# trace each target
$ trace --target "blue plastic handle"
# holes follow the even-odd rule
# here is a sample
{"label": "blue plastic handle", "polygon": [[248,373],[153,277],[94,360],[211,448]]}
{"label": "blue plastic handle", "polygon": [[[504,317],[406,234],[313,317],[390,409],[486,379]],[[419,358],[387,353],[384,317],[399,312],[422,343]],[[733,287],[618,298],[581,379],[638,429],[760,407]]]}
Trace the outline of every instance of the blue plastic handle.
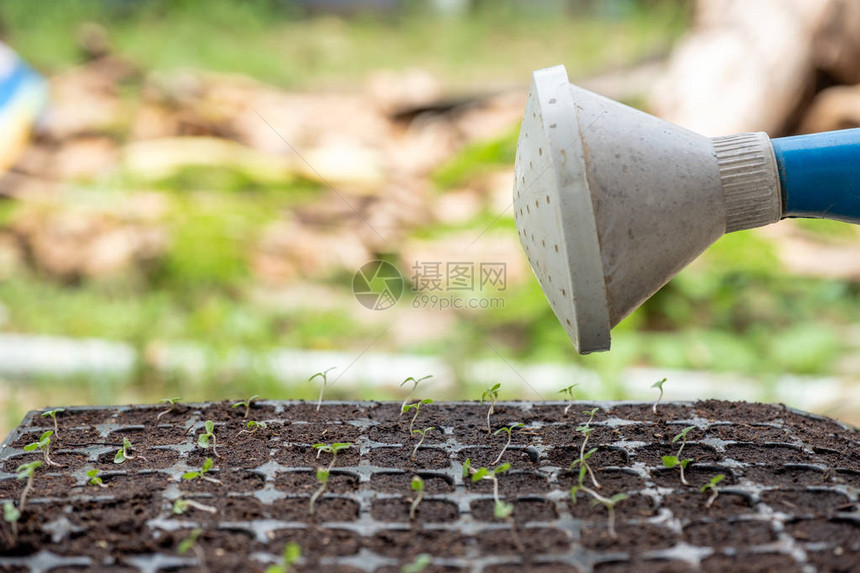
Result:
{"label": "blue plastic handle", "polygon": [[782,191],[783,216],[790,217],[826,218],[860,224],[860,128],[806,135],[781,138],[771,140],[777,164]]}

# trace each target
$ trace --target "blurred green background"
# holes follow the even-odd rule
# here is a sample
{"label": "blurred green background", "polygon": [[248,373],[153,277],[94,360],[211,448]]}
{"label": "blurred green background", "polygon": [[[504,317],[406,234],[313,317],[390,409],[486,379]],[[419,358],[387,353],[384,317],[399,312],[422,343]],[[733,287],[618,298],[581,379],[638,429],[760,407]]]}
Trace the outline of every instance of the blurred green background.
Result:
{"label": "blurred green background", "polygon": [[[858,422],[860,412],[840,398],[856,391],[860,289],[855,278],[788,268],[780,250],[801,244],[811,249],[850,249],[859,243],[854,227],[825,221],[782,222],[773,230],[739,232],[725,237],[614,330],[610,354],[577,356],[519,252],[509,203],[519,119],[532,70],[563,62],[573,82],[603,81],[609,95],[646,109],[651,66],[665,58],[691,21],[689,3],[652,0],[597,2],[379,2],[368,10],[318,9],[313,2],[67,1],[3,0],[0,11],[5,41],[51,81],[52,107],[24,155],[6,177],[0,204],[0,350],[9,360],[2,372],[0,430],[7,431],[28,409],[67,404],[146,402],[177,395],[193,401],[260,395],[273,399],[314,397],[316,389],[306,378],[329,365],[346,374],[329,392],[332,398],[394,398],[403,377],[435,374],[439,386],[426,390],[433,398],[477,398],[487,382],[504,379],[503,398],[556,398],[562,385],[581,382],[580,398],[651,398],[650,382],[668,375],[667,399],[714,396],[783,401]],[[449,262],[468,252],[469,260],[508,263],[503,308],[483,310],[415,310],[411,267],[417,260]],[[374,312],[361,308],[351,293],[352,276],[362,263],[378,258],[396,263],[407,280],[407,293],[394,309]],[[646,74],[640,85],[626,80]]]}

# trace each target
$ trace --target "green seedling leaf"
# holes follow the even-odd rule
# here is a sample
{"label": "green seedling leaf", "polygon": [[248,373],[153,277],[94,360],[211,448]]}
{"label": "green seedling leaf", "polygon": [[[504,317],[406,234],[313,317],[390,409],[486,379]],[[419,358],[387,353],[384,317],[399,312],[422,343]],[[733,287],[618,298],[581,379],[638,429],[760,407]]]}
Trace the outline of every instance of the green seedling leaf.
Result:
{"label": "green seedling leaf", "polygon": [[663,465],[667,468],[674,468],[680,463],[678,458],[675,456],[663,456],[662,459]]}
{"label": "green seedling leaf", "polygon": [[324,484],[328,481],[330,476],[330,472],[323,468],[318,468],[316,473],[316,477],[318,481]]}
{"label": "green seedling leaf", "polygon": [[493,475],[498,475],[507,471],[511,468],[511,464],[509,463],[504,463],[493,470]]}
{"label": "green seedling leaf", "polygon": [[401,573],[422,573],[432,562],[431,554],[423,553],[416,556],[414,561],[406,565],[401,568]]}
{"label": "green seedling leaf", "polygon": [[469,476],[471,467],[470,462],[471,464],[470,459],[467,458],[463,464],[462,468],[462,477],[465,478]]}
{"label": "green seedling leaf", "polygon": [[411,489],[414,491],[419,492],[424,490],[424,480],[418,476],[413,476],[411,483]]}
{"label": "green seedling leaf", "polygon": [[719,474],[712,477],[710,481],[702,486],[700,490],[703,494],[709,489],[715,489],[717,484],[723,480],[727,477],[723,474]]}
{"label": "green seedling leaf", "polygon": [[185,513],[188,509],[189,505],[187,501],[180,498],[175,500],[175,501],[172,507],[172,513],[175,515],[180,515]]}
{"label": "green seedling leaf", "polygon": [[350,443],[334,443],[331,447],[331,452],[333,453],[337,453],[343,450],[348,449],[352,446],[351,445]]}
{"label": "green seedling leaf", "polygon": [[88,471],[87,470],[86,475],[89,479],[88,484],[93,485],[104,487],[103,480],[98,476],[99,470],[97,469],[92,469]]}
{"label": "green seedling leaf", "polygon": [[205,473],[209,471],[210,471],[214,464],[214,462],[212,458],[206,458],[202,466],[202,472]]}
{"label": "green seedling leaf", "polygon": [[295,565],[301,557],[301,548],[299,544],[295,542],[289,542],[286,546],[283,553],[283,560],[285,565],[290,566]]}
{"label": "green seedling leaf", "polygon": [[121,464],[125,462],[127,459],[124,448],[120,448],[116,453],[113,460],[113,463],[117,464]]}
{"label": "green seedling leaf", "polygon": [[182,477],[183,480],[193,480],[199,477],[200,477],[201,473],[200,471],[190,471],[183,474]]}
{"label": "green seedling leaf", "polygon": [[494,508],[494,516],[498,519],[503,519],[509,517],[512,513],[514,509],[514,505],[500,501],[496,501]]}
{"label": "green seedling leaf", "polygon": [[202,532],[203,529],[197,528],[192,531],[190,536],[181,542],[180,543],[177,548],[177,552],[181,555],[183,555],[192,549],[196,544]]}
{"label": "green seedling leaf", "polygon": [[696,429],[696,426],[689,426],[682,429],[680,433],[673,437],[672,442],[673,444],[680,440],[686,440],[688,434],[691,430]]}
{"label": "green seedling leaf", "polygon": [[28,479],[35,471],[45,463],[41,461],[34,461],[24,464],[20,465],[16,470],[16,474],[17,479],[21,480]]}
{"label": "green seedling leaf", "polygon": [[472,474],[471,478],[474,483],[482,479],[490,473],[488,469],[484,467],[481,467]]}
{"label": "green seedling leaf", "polygon": [[694,460],[690,459],[685,459],[680,461],[680,464],[682,468],[686,469],[686,467]]}
{"label": "green seedling leaf", "polygon": [[14,523],[20,520],[21,513],[15,506],[12,502],[5,502],[4,505],[4,520],[8,523]]}
{"label": "green seedling leaf", "polygon": [[651,388],[656,388],[660,390],[662,393],[663,389],[663,385],[667,380],[667,378],[663,378],[663,379],[656,382],[651,385]]}
{"label": "green seedling leaf", "polygon": [[576,485],[578,486],[573,486],[570,491],[570,495],[571,497],[572,503],[576,504],[577,502],[576,496],[579,491],[580,491],[581,487],[581,486]]}
{"label": "green seedling leaf", "polygon": [[204,423],[205,432],[210,434],[214,433],[214,422],[211,420],[206,420]]}
{"label": "green seedling leaf", "polygon": [[205,449],[210,447],[210,435],[205,433],[198,436],[198,446]]}
{"label": "green seedling leaf", "polygon": [[590,449],[590,450],[583,454],[582,459],[585,460],[589,459],[592,455],[598,451],[598,447],[595,447]]}

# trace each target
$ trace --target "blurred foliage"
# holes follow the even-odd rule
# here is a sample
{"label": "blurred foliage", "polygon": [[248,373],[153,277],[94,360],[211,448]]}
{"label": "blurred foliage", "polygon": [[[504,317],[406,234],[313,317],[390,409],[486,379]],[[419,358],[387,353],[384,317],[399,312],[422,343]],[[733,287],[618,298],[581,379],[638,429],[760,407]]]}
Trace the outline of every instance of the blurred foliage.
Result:
{"label": "blurred foliage", "polygon": [[431,177],[435,184],[442,189],[448,189],[463,185],[475,177],[513,164],[516,156],[516,149],[519,132],[519,127],[508,135],[503,137],[474,143],[467,146],[455,156],[436,169]]}
{"label": "blurred foliage", "polygon": [[[387,17],[303,17],[283,2],[187,1],[118,2],[3,0],[0,11],[10,42],[37,67],[57,72],[82,60],[74,41],[79,22],[103,23],[117,52],[148,69],[196,68],[246,74],[287,87],[353,86],[377,68],[423,67],[439,75],[452,90],[521,85],[532,69],[564,62],[573,78],[665,51],[683,30],[687,7],[676,2],[616,2],[596,5],[609,13],[559,17],[557,11],[525,10],[515,2],[491,3],[464,18],[430,14],[414,6]],[[172,237],[166,256],[137,275],[114,281],[81,281],[65,285],[28,270],[0,281],[0,300],[7,309],[3,331],[104,338],[129,342],[148,360],[162,345],[192,343],[203,349],[205,368],[194,376],[152,371],[144,359],[132,385],[106,379],[69,380],[60,388],[48,381],[35,380],[27,391],[47,393],[55,403],[153,400],[178,393],[197,400],[257,393],[271,398],[312,397],[313,389],[302,383],[286,387],[259,364],[240,372],[231,370],[229,356],[237,347],[263,351],[279,347],[362,350],[380,328],[361,320],[348,286],[352,277],[334,276],[319,281],[317,292],[338,292],[326,307],[307,300],[285,306],[263,300],[250,272],[249,251],[267,225],[293,208],[322,198],[322,186],[308,181],[265,178],[237,167],[188,167],[157,180],[137,181],[122,173],[111,180],[80,183],[82,187],[118,200],[128,188],[153,189],[163,193],[169,206],[164,219]],[[532,277],[504,292],[505,308],[460,314],[445,338],[427,342],[381,341],[378,349],[443,355],[456,370],[471,359],[504,357],[525,361],[577,362],[599,372],[608,385],[628,366],[637,365],[736,372],[765,377],[778,373],[831,374],[853,349],[845,332],[860,319],[860,287],[847,281],[795,277],[782,269],[772,240],[753,231],[729,234],[613,330],[612,353],[578,357]],[[517,130],[499,138],[472,143],[430,175],[440,193],[467,186],[481,176],[513,165]],[[475,218],[458,224],[431,224],[414,230],[410,238],[433,239],[489,229],[483,240],[513,236],[513,217],[484,208]],[[797,227],[815,240],[842,241],[857,238],[854,227],[827,221],[802,221]],[[0,226],[7,227],[20,215],[13,202],[0,200]],[[128,99],[139,98],[138,86],[126,86]],[[362,389],[361,396],[380,398],[377,389]],[[625,7],[619,14],[604,6]],[[336,387],[331,397],[345,396]]]}
{"label": "blurred foliage", "polygon": [[611,2],[622,10],[579,9],[569,18],[561,8],[540,10],[531,3],[507,1],[481,2],[467,17],[454,17],[429,10],[427,2],[403,2],[403,9],[389,14],[362,14],[348,20],[327,16],[303,17],[295,2],[268,0],[152,0],[148,1],[66,0],[59,2],[34,2],[30,0],[3,0],[0,11],[10,43],[34,65],[49,72],[82,61],[75,43],[81,21],[103,24],[115,51],[150,69],[193,68],[247,74],[282,86],[345,85],[361,80],[374,69],[422,67],[444,78],[451,85],[462,85],[518,83],[534,69],[565,62],[572,77],[597,71],[602,68],[628,63],[630,59],[667,51],[672,41],[684,30],[688,7],[682,2],[661,1]]}

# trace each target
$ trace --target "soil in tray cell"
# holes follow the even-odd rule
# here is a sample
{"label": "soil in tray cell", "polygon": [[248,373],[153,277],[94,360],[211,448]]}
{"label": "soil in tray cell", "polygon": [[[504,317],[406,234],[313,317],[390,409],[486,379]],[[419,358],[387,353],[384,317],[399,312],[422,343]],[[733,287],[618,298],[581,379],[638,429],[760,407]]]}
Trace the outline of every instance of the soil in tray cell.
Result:
{"label": "soil in tray cell", "polygon": [[454,486],[451,478],[443,474],[437,474],[420,471],[418,472],[404,472],[400,473],[386,472],[379,472],[371,475],[370,486],[374,491],[389,493],[397,493],[412,492],[411,484],[414,475],[423,478],[425,495],[429,495],[449,493],[454,491]]}
{"label": "soil in tray cell", "polygon": [[302,555],[312,561],[324,556],[339,556],[354,555],[358,552],[361,545],[360,534],[344,529],[321,527],[307,527],[305,528],[288,528],[275,530],[270,534],[271,541],[266,544],[266,550],[272,553],[281,554],[286,543],[293,542],[298,543],[302,549]]}
{"label": "soil in tray cell", "polygon": [[[498,475],[499,491],[502,495],[514,495],[541,494],[549,491],[549,484],[547,478],[540,474],[533,472],[512,471]],[[492,493],[493,489],[492,480],[482,479],[477,482],[469,480],[464,480],[466,489],[471,493]]]}
{"label": "soil in tray cell", "polygon": [[[68,452],[52,452],[49,455],[50,459],[58,465],[54,466],[46,464],[39,468],[39,471],[54,473],[73,471],[82,467],[88,463],[88,456],[82,453]],[[33,452],[18,455],[9,458],[2,466],[4,472],[11,473],[16,473],[19,466],[35,461],[45,461],[44,455],[40,452]]]}
{"label": "soil in tray cell", "polygon": [[[71,476],[56,474],[51,474],[40,472],[34,480],[32,489],[28,496],[32,499],[37,498],[64,497],[75,484],[75,480]],[[22,480],[12,477],[0,481],[0,499],[6,500],[19,499],[27,480]]]}
{"label": "soil in tray cell", "polygon": [[[615,511],[617,523],[635,519],[644,519],[655,516],[657,512],[657,508],[651,497],[641,494],[634,494],[616,504]],[[601,505],[594,506],[590,503],[592,499],[589,494],[581,491],[576,494],[576,504],[569,497],[566,502],[570,512],[575,518],[590,521],[596,521],[603,520],[607,515],[607,509]]]}
{"label": "soil in tray cell", "polygon": [[209,471],[204,476],[219,480],[220,484],[202,478],[190,479],[180,479],[179,485],[180,491],[197,493],[206,492],[217,494],[222,494],[228,492],[252,492],[263,488],[265,484],[265,477],[255,472],[236,469],[225,468],[221,470]]}
{"label": "soil in tray cell", "polygon": [[[301,471],[280,472],[275,479],[275,488],[288,494],[311,495],[319,488],[320,484],[316,477],[316,472],[312,470],[299,470]],[[330,474],[327,487],[328,493],[341,494],[348,494],[357,491],[359,486],[359,479],[357,474],[347,471],[333,469]],[[411,489],[407,483],[407,490]]]}
{"label": "soil in tray cell", "polygon": [[[613,494],[624,492],[632,492],[641,490],[645,485],[644,480],[634,471],[620,468],[618,469],[592,469],[597,481],[602,487],[604,492]],[[559,473],[558,478],[559,487],[565,491],[569,491],[573,486],[578,484],[578,468],[573,471],[565,470]],[[590,478],[586,475],[586,483],[591,484]]]}
{"label": "soil in tray cell", "polygon": [[472,468],[486,467],[491,468],[506,463],[511,464],[511,469],[518,470],[530,470],[537,469],[539,465],[539,452],[535,449],[530,448],[514,447],[508,449],[503,456],[501,461],[497,464],[493,465],[500,451],[500,448],[478,447],[467,447],[457,452],[456,458],[462,465],[468,458]]}
{"label": "soil in tray cell", "polygon": [[761,520],[721,520],[711,521],[690,524],[684,527],[682,537],[685,542],[691,545],[702,547],[722,548],[743,545],[762,545],[775,542],[777,538],[772,525],[769,521]]}
{"label": "soil in tray cell", "polygon": [[[61,428],[60,434],[54,433],[51,437],[51,449],[61,449],[81,447],[97,444],[112,443],[104,438],[103,438],[99,432],[93,429],[71,429]],[[45,431],[54,429],[52,425],[44,428],[25,432],[10,444],[11,447],[18,448],[22,448],[29,444],[38,442],[41,436]],[[117,443],[121,444],[121,440]]]}
{"label": "soil in tray cell", "polygon": [[662,503],[664,507],[670,510],[675,517],[685,522],[699,521],[703,518],[728,518],[757,513],[755,508],[748,496],[726,492],[720,493],[710,507],[705,507],[709,495],[700,492],[696,489],[690,488],[690,490],[679,490],[669,495],[665,496]]}
{"label": "soil in tray cell", "polygon": [[[460,516],[456,504],[446,500],[429,499],[425,497],[416,508],[416,521],[431,523],[442,523],[455,521]],[[371,506],[371,516],[378,521],[391,522],[410,522],[409,513],[411,505],[411,500],[406,498],[389,498],[374,500]]]}
{"label": "soil in tray cell", "polygon": [[522,573],[526,571],[530,573],[580,573],[580,570],[573,566],[562,563],[531,564],[525,569],[521,563],[516,563],[491,565],[482,570],[486,573]]}
{"label": "soil in tray cell", "polygon": [[860,551],[860,522],[847,519],[832,518],[832,519],[817,518],[790,521],[785,526],[786,532],[800,542],[829,542],[845,549],[852,548]]}
{"label": "soil in tray cell", "polygon": [[580,541],[585,548],[601,551],[621,551],[633,554],[673,547],[678,542],[678,534],[668,527],[644,523],[640,524],[619,523],[616,527],[617,538],[613,539],[605,522],[587,522],[582,529]]}
{"label": "soil in tray cell", "polygon": [[519,527],[515,530],[494,528],[480,532],[475,537],[476,541],[484,554],[492,555],[525,554],[560,554],[569,551],[571,546],[570,532],[559,528],[539,526],[533,527]]}
{"label": "soil in tray cell", "polygon": [[689,573],[698,572],[698,569],[683,561],[676,561],[665,559],[653,559],[643,560],[635,559],[631,561],[623,561],[617,560],[600,562],[595,564],[593,568],[593,573],[628,573],[632,572],[641,573]]}
{"label": "soil in tray cell", "polygon": [[[662,444],[654,444],[643,446],[631,451],[631,460],[637,462],[642,462],[651,467],[659,467],[663,466],[662,458],[665,456],[676,456],[680,445],[668,443]],[[684,447],[681,453],[681,458],[686,459],[692,459],[694,463],[705,464],[714,464],[719,462],[723,457],[712,447],[702,444],[692,444],[688,443]]]}
{"label": "soil in tray cell", "polygon": [[[597,451],[592,454],[587,461],[589,465],[593,469],[611,466],[624,466],[628,464],[628,455],[626,451],[621,448],[601,446],[593,446],[589,443],[588,448],[597,447]],[[556,466],[565,469],[569,468],[571,464],[579,458],[581,448],[578,446],[564,446],[548,448],[545,465]]]}
{"label": "soil in tray cell", "polygon": [[361,429],[355,425],[340,423],[289,423],[280,427],[276,433],[278,440],[285,444],[290,444],[345,443],[355,443],[361,434]]}
{"label": "soil in tray cell", "polygon": [[795,516],[827,516],[838,511],[845,511],[850,509],[849,499],[841,493],[830,491],[808,489],[810,490],[796,490],[792,491],[780,490],[766,491],[761,494],[761,501],[771,507],[774,511],[788,513]]}
{"label": "soil in tray cell", "polygon": [[[509,499],[502,500],[513,504],[514,510],[511,516],[518,523],[551,521],[559,517],[554,502],[540,498],[522,498],[513,500]],[[492,498],[472,501],[470,507],[473,519],[486,522],[496,522],[501,521],[494,516],[495,502]]]}
{"label": "soil in tray cell", "polygon": [[419,448],[414,462],[411,457],[413,447],[378,447],[370,451],[365,458],[371,465],[380,467],[401,469],[411,471],[422,469],[444,469],[450,467],[450,457],[446,451],[436,448]]}
{"label": "soil in tray cell", "polygon": [[813,463],[812,456],[798,447],[786,444],[753,444],[738,443],[726,445],[724,456],[739,462],[757,464],[766,464],[770,466],[777,466],[792,463]]}
{"label": "soil in tray cell", "polygon": [[801,573],[803,569],[800,564],[795,561],[793,557],[789,555],[773,553],[769,554],[756,553],[754,554],[722,555],[713,555],[703,560],[701,564],[702,570],[707,573],[724,573],[728,571],[742,571],[746,573]]}
{"label": "soil in tray cell", "polygon": [[[310,446],[291,445],[274,450],[272,459],[285,466],[299,468],[307,468],[328,467],[332,461],[332,454],[315,449]],[[359,465],[359,452],[356,445],[352,444],[349,448],[339,451],[336,455],[335,467],[347,467]]]}
{"label": "soil in tray cell", "polygon": [[799,464],[788,464],[775,468],[766,466],[752,465],[738,470],[742,479],[757,483],[763,483],[772,486],[794,488],[809,486],[824,485],[840,483],[836,481],[837,475],[819,468]]}
{"label": "soil in tray cell", "polygon": [[616,418],[624,420],[645,421],[682,420],[686,420],[696,416],[696,411],[690,406],[675,404],[664,404],[662,403],[658,405],[656,416],[652,410],[652,405],[648,404],[626,405],[622,405],[614,406],[607,411],[601,411],[596,418],[596,420],[601,420],[605,418]]}
{"label": "soil in tray cell", "polygon": [[[116,452],[108,452],[100,455],[97,460],[96,467],[103,471],[120,469],[124,469],[136,471],[146,469],[165,469],[175,464],[180,457],[178,452],[169,449],[142,447],[138,447],[129,451],[129,456],[125,461],[120,464],[114,463]],[[83,464],[78,463],[74,466],[69,466],[69,469],[79,469]]]}
{"label": "soil in tray cell", "polygon": [[272,514],[273,518],[283,521],[312,522],[349,522],[357,520],[359,516],[359,503],[351,499],[324,494],[315,501],[314,516],[310,516],[310,497],[288,498],[277,500],[272,504]]}
{"label": "soil in tray cell", "polygon": [[[687,482],[698,490],[705,484],[709,483],[711,479],[718,475],[726,476],[718,483],[718,487],[727,487],[735,482],[732,471],[727,468],[721,468],[718,466],[706,466],[693,463],[684,470],[684,475]],[[656,486],[669,488],[676,487],[688,487],[683,485],[680,480],[680,471],[678,467],[672,468],[659,467],[650,469],[651,478]]]}
{"label": "soil in tray cell", "polygon": [[389,529],[378,532],[365,542],[370,549],[379,554],[388,557],[407,560],[411,560],[421,553],[427,553],[438,558],[453,558],[465,556],[470,546],[474,544],[474,540],[455,531],[424,529]]}

